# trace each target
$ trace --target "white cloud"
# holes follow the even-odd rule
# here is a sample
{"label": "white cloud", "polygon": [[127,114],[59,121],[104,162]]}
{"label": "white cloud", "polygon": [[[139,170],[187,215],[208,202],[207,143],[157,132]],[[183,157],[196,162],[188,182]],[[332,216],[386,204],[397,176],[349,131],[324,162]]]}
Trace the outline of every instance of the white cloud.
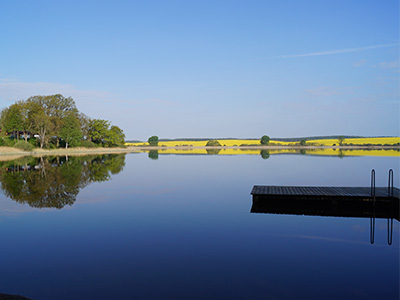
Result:
{"label": "white cloud", "polygon": [[336,49],[319,52],[303,53],[304,54],[283,55],[278,57],[281,58],[290,58],[307,57],[318,56],[329,55],[333,55],[346,53],[359,52],[374,49],[381,48],[385,48],[389,47],[398,46],[398,44],[383,44],[379,45],[375,45],[363,47],[353,48]]}
{"label": "white cloud", "polygon": [[364,59],[361,60],[353,62],[353,67],[359,67],[363,66],[368,62]]}
{"label": "white cloud", "polygon": [[376,65],[374,65],[374,67],[378,67],[384,69],[390,69],[399,68],[400,66],[400,61],[398,60],[393,60],[395,61],[386,62],[382,62]]}

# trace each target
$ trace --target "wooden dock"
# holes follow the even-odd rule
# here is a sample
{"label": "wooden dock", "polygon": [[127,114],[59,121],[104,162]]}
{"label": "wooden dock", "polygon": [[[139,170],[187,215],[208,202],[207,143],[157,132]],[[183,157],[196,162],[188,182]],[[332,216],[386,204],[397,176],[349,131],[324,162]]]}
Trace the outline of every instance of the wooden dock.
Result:
{"label": "wooden dock", "polygon": [[[315,198],[324,199],[343,198],[357,200],[373,200],[374,197],[371,193],[371,187],[315,187],[293,186],[263,186],[257,185],[252,188],[251,194],[265,197],[266,195],[270,198]],[[397,188],[393,188],[393,196],[388,195],[388,187],[375,187],[375,200],[382,200],[396,198],[398,201],[400,197],[400,190]]]}
{"label": "wooden dock", "polygon": [[250,212],[257,213],[307,215],[342,217],[386,218],[392,218],[399,220],[400,215],[399,206],[399,201],[400,191],[397,187],[393,189],[393,196],[388,196],[388,188],[375,188],[375,198],[371,193],[371,187],[311,187],[289,186],[253,186],[252,194],[253,196],[253,204]]}

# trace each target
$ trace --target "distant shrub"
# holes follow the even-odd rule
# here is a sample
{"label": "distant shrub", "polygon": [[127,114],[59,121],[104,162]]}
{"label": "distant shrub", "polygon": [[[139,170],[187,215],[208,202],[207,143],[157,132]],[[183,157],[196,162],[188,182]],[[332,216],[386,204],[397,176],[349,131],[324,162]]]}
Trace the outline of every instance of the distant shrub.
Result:
{"label": "distant shrub", "polygon": [[25,141],[19,140],[21,141],[19,141],[13,146],[16,148],[26,151],[32,151],[34,148],[35,147],[31,144]]}
{"label": "distant shrub", "polygon": [[14,139],[10,138],[5,138],[3,139],[4,143],[4,146],[11,147],[13,147],[15,144],[16,143]]}
{"label": "distant shrub", "polygon": [[58,147],[53,143],[49,143],[44,147],[47,149],[55,149]]}
{"label": "distant shrub", "polygon": [[97,144],[96,144],[92,142],[87,140],[84,140],[80,142],[80,146],[82,147],[89,148],[93,148],[98,147]]}
{"label": "distant shrub", "polygon": [[35,148],[39,146],[39,141],[35,138],[30,138],[29,140],[28,138],[28,143],[30,143],[34,148],[35,146]]}
{"label": "distant shrub", "polygon": [[221,146],[220,142],[217,140],[209,140],[206,145],[207,146]]}

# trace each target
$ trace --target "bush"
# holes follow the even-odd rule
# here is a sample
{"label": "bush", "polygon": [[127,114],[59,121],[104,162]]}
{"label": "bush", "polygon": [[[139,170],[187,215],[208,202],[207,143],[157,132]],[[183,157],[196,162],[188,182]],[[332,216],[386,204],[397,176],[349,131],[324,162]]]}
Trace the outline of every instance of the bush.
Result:
{"label": "bush", "polygon": [[96,144],[92,142],[87,140],[84,140],[80,142],[80,146],[82,147],[89,148],[93,148],[98,147],[97,144]]}
{"label": "bush", "polygon": [[48,149],[55,149],[58,147],[56,145],[52,143],[49,143],[43,148]]}
{"label": "bush", "polygon": [[35,147],[31,144],[25,141],[21,141],[23,140],[19,141],[13,146],[16,148],[26,151],[32,151],[34,148]]}
{"label": "bush", "polygon": [[4,145],[2,146],[12,147],[14,146],[16,142],[15,141],[13,138],[5,138],[3,139]]}
{"label": "bush", "polygon": [[221,146],[221,145],[218,140],[209,140],[206,145],[207,146]]}
{"label": "bush", "polygon": [[28,138],[28,143],[30,143],[34,148],[39,147],[39,141],[35,138],[30,138],[29,140]]}

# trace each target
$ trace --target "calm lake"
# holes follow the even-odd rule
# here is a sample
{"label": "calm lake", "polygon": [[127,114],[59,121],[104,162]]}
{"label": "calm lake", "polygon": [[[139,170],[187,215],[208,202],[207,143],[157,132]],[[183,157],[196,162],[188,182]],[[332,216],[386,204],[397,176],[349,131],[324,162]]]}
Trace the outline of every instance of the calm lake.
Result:
{"label": "calm lake", "polygon": [[399,221],[393,220],[392,243],[388,244],[388,219],[376,219],[372,244],[370,218],[331,217],[260,213],[251,213],[252,197],[250,193],[254,185],[323,186],[369,186],[371,169],[376,169],[376,186],[388,186],[388,169],[394,169],[395,187],[399,187],[400,157],[370,156],[318,156],[295,154],[249,155],[160,155],[143,153],[122,155],[111,155],[75,157],[27,158],[11,162],[0,162],[0,293],[19,294],[36,300],[91,299],[244,299],[399,299]]}

